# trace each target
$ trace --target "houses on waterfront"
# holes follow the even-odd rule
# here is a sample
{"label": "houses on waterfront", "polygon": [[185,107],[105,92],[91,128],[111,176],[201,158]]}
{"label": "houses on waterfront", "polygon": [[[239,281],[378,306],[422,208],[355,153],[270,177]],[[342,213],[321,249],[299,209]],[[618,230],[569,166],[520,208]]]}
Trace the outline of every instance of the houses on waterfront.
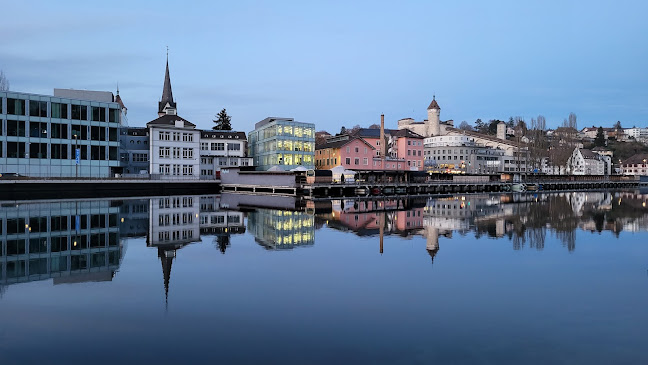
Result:
{"label": "houses on waterfront", "polygon": [[[609,141],[640,143],[648,142],[648,128],[621,128],[619,123],[614,128],[586,127],[579,131],[574,127],[560,127],[555,130],[528,130],[521,119],[513,126],[512,122],[492,121],[488,131],[455,127],[453,119],[441,121],[441,108],[434,95],[427,109],[427,119],[419,121],[409,118],[400,119],[393,126],[386,126],[383,117],[380,126],[358,127],[333,135],[325,131],[317,132],[314,124],[283,117],[268,117],[255,124],[255,129],[248,133],[230,130],[203,130],[197,128],[197,124],[182,117],[172,91],[169,64],[167,59],[161,99],[157,102],[157,116],[139,127],[127,126],[125,120],[127,109],[119,93],[82,90],[54,89],[53,96],[4,91],[0,93],[0,174],[50,178],[138,178],[160,180],[218,180],[222,169],[236,168],[286,171],[291,170],[330,169],[358,171],[414,171],[441,174],[519,175],[536,174],[580,175],[643,174],[639,157],[624,161],[607,147]],[[598,146],[590,150],[585,145]]]}

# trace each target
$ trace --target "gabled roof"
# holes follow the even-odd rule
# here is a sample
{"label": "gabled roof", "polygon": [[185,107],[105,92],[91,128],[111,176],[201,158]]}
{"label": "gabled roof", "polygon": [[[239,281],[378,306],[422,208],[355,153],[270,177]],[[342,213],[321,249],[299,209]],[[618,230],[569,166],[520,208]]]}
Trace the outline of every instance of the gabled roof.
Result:
{"label": "gabled roof", "polygon": [[644,153],[640,154],[636,154],[623,161],[622,162],[623,165],[644,164],[644,160],[648,161],[648,155],[647,153]]}
{"label": "gabled roof", "polygon": [[201,137],[204,138],[227,139],[231,139],[246,140],[247,138],[245,132],[233,131],[227,131],[211,130],[209,131],[201,131]]}
{"label": "gabled roof", "polygon": [[400,137],[414,138],[418,138],[423,139],[424,137],[408,129],[401,129],[394,133],[389,133],[393,136]]}
{"label": "gabled roof", "polygon": [[584,159],[600,159],[600,155],[591,151],[592,150],[580,148],[579,150]]}
{"label": "gabled roof", "polygon": [[[362,138],[348,135],[344,136],[339,136],[333,137],[328,140],[324,143],[316,146],[316,149],[340,148],[356,140],[358,140],[366,145],[372,149],[377,149]],[[347,136],[349,138],[343,138]]]}
{"label": "gabled roof", "polygon": [[175,121],[180,120],[184,122],[185,127],[195,127],[196,125],[179,116],[175,115],[166,114],[162,116],[147,123],[147,127],[151,125],[160,126],[164,126],[175,127]]}

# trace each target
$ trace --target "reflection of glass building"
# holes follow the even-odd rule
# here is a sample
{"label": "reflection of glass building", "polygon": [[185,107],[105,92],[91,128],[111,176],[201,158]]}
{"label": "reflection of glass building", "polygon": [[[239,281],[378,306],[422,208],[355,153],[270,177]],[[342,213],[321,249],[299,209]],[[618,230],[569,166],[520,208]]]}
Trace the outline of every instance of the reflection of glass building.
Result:
{"label": "reflection of glass building", "polygon": [[255,130],[249,133],[249,155],[253,158],[253,162],[258,170],[267,170],[274,166],[278,166],[283,170],[288,170],[301,166],[310,169],[314,168],[314,152],[315,148],[314,131],[315,125],[311,123],[296,122],[291,118],[267,118],[255,124]]}
{"label": "reflection of glass building", "polygon": [[257,242],[258,243],[268,249],[291,249],[296,246],[310,246],[314,244],[314,216],[301,212],[264,209],[259,209],[248,214],[248,229],[254,235]]}
{"label": "reflection of glass building", "polygon": [[73,202],[69,201],[3,205],[0,211],[0,284],[9,284],[54,278],[54,283],[111,280],[120,263],[122,252],[120,241],[118,220],[119,208],[111,206],[110,200]]}

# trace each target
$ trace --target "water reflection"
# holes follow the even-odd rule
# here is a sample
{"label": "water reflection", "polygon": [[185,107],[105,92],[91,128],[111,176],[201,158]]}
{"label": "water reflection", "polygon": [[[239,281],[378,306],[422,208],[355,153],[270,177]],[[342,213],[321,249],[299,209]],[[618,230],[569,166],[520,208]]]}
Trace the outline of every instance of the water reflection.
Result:
{"label": "water reflection", "polygon": [[[377,236],[377,249],[384,254],[384,236],[395,235],[405,239],[420,236],[426,239],[425,249],[433,262],[440,249],[439,237],[452,238],[453,234],[464,236],[472,232],[476,238],[487,237],[509,239],[514,250],[528,248],[544,250],[548,234],[556,237],[569,252],[576,250],[576,230],[595,232],[611,231],[617,237],[621,231],[637,232],[648,229],[647,193],[638,191],[624,192],[581,192],[546,194],[525,194],[462,195],[430,198],[309,201],[305,204],[292,198],[278,197],[267,199],[233,195],[192,195],[119,200],[5,202],[0,209],[0,293],[9,285],[26,282],[53,279],[53,284],[112,280],[118,270],[126,250],[128,238],[145,237],[147,246],[154,250],[160,260],[165,293],[168,297],[173,262],[182,248],[208,239],[224,255],[231,244],[231,236],[246,233],[246,227],[260,246],[268,250],[282,250],[315,245],[316,231],[325,227],[363,237]],[[270,209],[272,203],[282,209]]]}

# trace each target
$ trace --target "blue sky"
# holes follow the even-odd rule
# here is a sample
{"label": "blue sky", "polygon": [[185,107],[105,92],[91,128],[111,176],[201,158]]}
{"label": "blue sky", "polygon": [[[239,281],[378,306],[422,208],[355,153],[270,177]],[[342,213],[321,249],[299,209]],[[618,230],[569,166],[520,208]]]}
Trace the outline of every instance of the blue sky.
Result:
{"label": "blue sky", "polygon": [[121,1],[100,2],[62,1],[3,2],[3,14],[15,14],[0,21],[0,67],[11,82],[11,90],[51,94],[54,87],[115,91],[117,83],[129,111],[129,125],[138,127],[155,118],[163,84],[166,46],[170,48],[170,65],[173,90],[180,115],[203,128],[210,128],[214,114],[226,107],[236,130],[250,131],[256,122],[268,116],[282,116],[316,124],[318,130],[338,131],[341,126],[368,125],[379,122],[381,112],[385,113],[387,125],[394,128],[399,118],[425,119],[427,106],[435,93],[442,109],[440,118],[470,121],[521,116],[528,120],[542,113],[550,127],[556,126],[572,112],[577,114],[579,127],[604,124],[610,126],[619,119],[624,126],[648,126],[648,24],[645,20],[648,2],[641,1],[560,1],[211,1],[207,2]]}

